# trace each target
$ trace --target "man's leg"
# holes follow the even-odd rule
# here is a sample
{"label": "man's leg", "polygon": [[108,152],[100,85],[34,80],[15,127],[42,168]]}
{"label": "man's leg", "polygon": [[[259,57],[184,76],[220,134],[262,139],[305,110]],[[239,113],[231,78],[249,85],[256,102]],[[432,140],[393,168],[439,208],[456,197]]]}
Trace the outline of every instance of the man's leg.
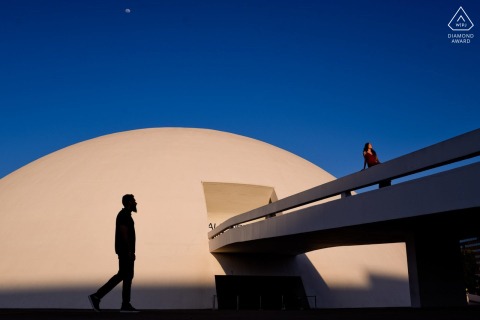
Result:
{"label": "man's leg", "polygon": [[102,311],[100,309],[100,303],[101,299],[120,283],[123,279],[121,272],[121,268],[120,261],[119,262],[119,270],[117,274],[115,275],[109,280],[103,286],[98,289],[96,293],[89,295],[88,297],[93,309],[98,312],[98,311]]}
{"label": "man's leg", "polygon": [[120,312],[138,312],[138,310],[133,307],[130,303],[131,293],[131,288],[132,280],[134,276],[134,259],[128,257],[121,257],[120,259],[121,271],[123,278],[122,300],[122,304]]}
{"label": "man's leg", "polygon": [[134,260],[130,257],[119,257],[119,264],[120,268],[119,273],[122,277],[122,304],[129,304],[131,297],[131,288],[132,282],[134,275]]}
{"label": "man's leg", "polygon": [[116,286],[121,281],[121,277],[118,272],[116,275],[115,275],[95,293],[88,296],[88,297],[93,309],[98,312],[100,312],[101,311],[100,306],[101,299]]}
{"label": "man's leg", "polygon": [[95,295],[96,296],[100,299],[101,299],[114,288],[122,281],[122,277],[119,270],[119,273],[118,273],[115,275],[96,292]]}

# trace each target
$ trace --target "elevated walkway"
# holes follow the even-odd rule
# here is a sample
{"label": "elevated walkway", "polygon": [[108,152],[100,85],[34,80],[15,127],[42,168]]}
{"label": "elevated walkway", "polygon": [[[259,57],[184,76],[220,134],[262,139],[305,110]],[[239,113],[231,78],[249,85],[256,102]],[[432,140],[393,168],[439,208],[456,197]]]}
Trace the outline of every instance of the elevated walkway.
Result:
{"label": "elevated walkway", "polygon": [[[231,218],[208,233],[210,252],[252,253],[273,253],[294,255],[328,247],[379,243],[406,242],[412,307],[466,305],[465,290],[463,283],[458,240],[478,234],[478,226],[474,223],[480,212],[480,161],[464,165],[460,161],[480,156],[480,128],[467,133],[414,152],[360,172],[338,179]],[[392,186],[355,194],[351,193],[356,190],[375,185],[386,180],[392,180]],[[453,163],[458,167],[441,172],[428,174],[427,170],[444,166]],[[426,176],[398,183],[399,179],[424,171]]]}

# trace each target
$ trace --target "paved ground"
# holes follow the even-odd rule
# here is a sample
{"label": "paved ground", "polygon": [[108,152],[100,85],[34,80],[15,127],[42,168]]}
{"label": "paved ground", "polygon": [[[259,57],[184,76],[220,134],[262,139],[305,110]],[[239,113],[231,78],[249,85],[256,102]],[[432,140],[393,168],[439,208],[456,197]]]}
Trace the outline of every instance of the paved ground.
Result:
{"label": "paved ground", "polygon": [[25,320],[37,319],[44,320],[66,320],[101,319],[168,320],[314,320],[393,320],[480,320],[480,306],[470,306],[462,308],[436,308],[426,309],[404,308],[380,308],[358,309],[324,309],[297,311],[274,311],[266,310],[262,311],[244,310],[237,311],[217,310],[145,310],[136,314],[130,314],[120,313],[116,310],[109,310],[98,313],[90,310],[50,309],[0,309],[0,319]]}

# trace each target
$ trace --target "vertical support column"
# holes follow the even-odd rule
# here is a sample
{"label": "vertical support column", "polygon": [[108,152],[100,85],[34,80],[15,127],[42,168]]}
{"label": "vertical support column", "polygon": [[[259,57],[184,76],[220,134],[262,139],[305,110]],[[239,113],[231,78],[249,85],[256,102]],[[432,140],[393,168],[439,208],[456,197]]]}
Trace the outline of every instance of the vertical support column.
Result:
{"label": "vertical support column", "polygon": [[417,231],[408,238],[406,243],[408,264],[411,301],[412,307],[455,307],[467,305],[460,250],[458,239],[447,235],[446,233],[424,234],[425,229],[421,232]]}
{"label": "vertical support column", "polygon": [[410,292],[411,306],[417,308],[421,307],[421,302],[419,284],[417,265],[417,256],[415,244],[415,236],[411,233],[406,240],[406,248],[407,258],[408,272],[409,286]]}

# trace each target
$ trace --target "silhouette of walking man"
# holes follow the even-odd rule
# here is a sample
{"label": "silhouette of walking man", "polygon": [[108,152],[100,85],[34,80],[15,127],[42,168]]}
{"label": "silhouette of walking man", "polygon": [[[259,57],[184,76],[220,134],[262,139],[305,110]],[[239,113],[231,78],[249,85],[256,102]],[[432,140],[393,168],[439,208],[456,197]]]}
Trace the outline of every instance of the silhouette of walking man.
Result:
{"label": "silhouette of walking man", "polygon": [[93,309],[98,312],[100,311],[100,303],[101,299],[122,281],[122,303],[120,312],[139,312],[130,304],[131,292],[131,286],[134,275],[135,247],[136,238],[134,224],[131,214],[133,212],[137,212],[137,202],[132,194],[127,194],[122,197],[122,203],[124,207],[118,214],[116,219],[115,242],[115,251],[118,256],[119,262],[119,269],[117,273],[95,293],[88,296]]}

